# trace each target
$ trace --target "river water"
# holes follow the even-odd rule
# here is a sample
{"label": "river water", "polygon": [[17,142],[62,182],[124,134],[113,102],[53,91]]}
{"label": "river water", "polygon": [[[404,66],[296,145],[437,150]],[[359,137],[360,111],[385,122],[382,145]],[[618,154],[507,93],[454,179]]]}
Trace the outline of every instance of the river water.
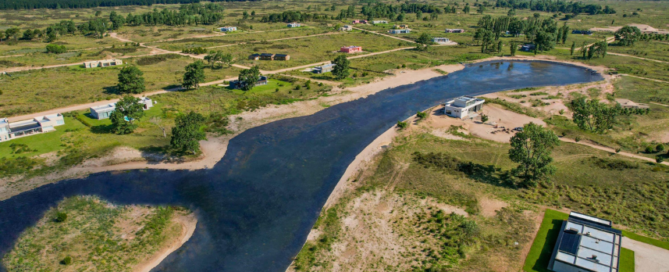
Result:
{"label": "river water", "polygon": [[152,271],[284,271],[301,248],[322,207],[347,167],[365,147],[399,120],[404,120],[415,113],[461,95],[476,95],[520,88],[583,83],[602,80],[602,76],[580,67],[547,62],[491,61],[471,65],[450,75],[382,91],[369,97],[330,107],[313,115],[278,121],[248,130],[231,140],[225,157],[212,169],[193,171],[139,170],[120,173],[98,173],[83,179],[65,180],[29,191],[0,202],[0,256],[4,256],[12,248],[22,231],[36,223],[48,209],[64,198],[77,195],[95,195],[117,204],[179,205],[195,210],[199,221],[193,237]]}

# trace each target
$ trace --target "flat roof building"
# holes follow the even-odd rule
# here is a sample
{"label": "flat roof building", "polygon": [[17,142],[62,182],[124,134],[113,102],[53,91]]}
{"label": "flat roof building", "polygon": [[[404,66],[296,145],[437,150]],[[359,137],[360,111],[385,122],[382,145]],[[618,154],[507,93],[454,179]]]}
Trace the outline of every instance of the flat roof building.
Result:
{"label": "flat roof building", "polygon": [[290,28],[294,28],[301,27],[301,24],[296,22],[294,22],[287,24],[287,27]]}
{"label": "flat roof building", "polygon": [[94,61],[84,62],[84,67],[87,68],[106,67],[121,65],[124,63],[120,60],[114,59],[109,59],[111,60],[106,60]]}
{"label": "flat roof building", "polygon": [[221,26],[220,31],[225,32],[232,32],[237,31],[237,27],[231,26],[225,26],[227,27],[222,27]]}
{"label": "flat roof building", "polygon": [[341,47],[339,52],[346,53],[358,53],[362,52],[362,47],[360,46],[349,46],[345,47]]}
{"label": "flat roof building", "polygon": [[274,56],[274,60],[281,60],[285,61],[290,60],[290,55],[286,54],[275,54]]}
{"label": "flat roof building", "polygon": [[320,74],[330,72],[332,72],[333,69],[336,64],[334,64],[330,63],[332,64],[328,64],[321,66],[315,67],[312,71],[313,73]]}
{"label": "flat roof building", "polygon": [[372,21],[372,24],[388,24],[388,21],[382,20],[376,20]]}
{"label": "flat roof building", "polygon": [[342,28],[341,26],[339,30],[342,31],[351,31],[353,30],[352,26],[348,25],[344,25]]}
{"label": "flat roof building", "polygon": [[466,31],[463,29],[445,29],[445,33],[463,33]]}
{"label": "flat roof building", "polygon": [[443,44],[450,43],[450,39],[441,37],[435,37],[434,39],[433,37],[433,42],[439,44]]}
{"label": "flat roof building", "polygon": [[444,112],[446,115],[462,119],[467,117],[477,112],[480,112],[485,100],[483,99],[467,96],[462,96],[452,100],[445,103]]}
{"label": "flat roof building", "polygon": [[9,122],[7,118],[0,118],[0,142],[8,141],[17,138],[53,131],[55,131],[55,127],[60,126],[65,124],[64,118],[61,113],[36,117],[30,120],[25,120],[14,122]]}
{"label": "flat roof building", "polygon": [[[238,80],[233,80],[235,81],[231,81],[229,87],[235,89],[241,89],[245,84],[242,82]],[[268,78],[265,76],[260,76],[260,79],[257,81],[255,86],[260,86],[269,84],[268,83]]]}
{"label": "flat roof building", "polygon": [[411,30],[407,28],[405,29],[393,29],[389,30],[389,32],[387,33],[394,34],[406,34],[410,33]]}
{"label": "flat roof building", "polygon": [[[116,108],[116,103],[112,103],[104,105],[91,107],[90,112],[91,117],[99,120],[106,119],[110,118],[111,114]],[[154,103],[152,100],[146,97],[142,97],[139,101],[140,104],[143,104],[143,110],[147,110],[153,107]]]}
{"label": "flat roof building", "polygon": [[567,220],[563,221],[557,241],[554,247],[553,252],[548,267],[549,270],[557,272],[574,272],[581,271],[604,272],[617,272],[619,265],[619,257],[622,238],[621,230],[613,229],[611,221],[575,212],[571,212]]}

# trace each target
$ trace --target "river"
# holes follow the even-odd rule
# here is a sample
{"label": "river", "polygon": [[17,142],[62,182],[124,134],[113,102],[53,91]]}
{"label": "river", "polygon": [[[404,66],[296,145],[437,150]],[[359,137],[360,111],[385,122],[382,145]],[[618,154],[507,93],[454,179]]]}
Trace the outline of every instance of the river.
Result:
{"label": "river", "polygon": [[520,88],[575,84],[603,80],[602,76],[582,67],[555,63],[532,61],[490,61],[469,65],[463,70],[433,79],[382,91],[369,97],[333,106],[309,116],[281,120],[248,130],[231,140],[227,151],[222,160],[212,169],[193,171],[138,170],[119,173],[98,173],[83,179],[66,180],[40,187],[0,202],[0,256],[4,256],[13,246],[23,230],[35,224],[50,207],[54,207],[63,198],[78,195],[95,195],[117,204],[178,205],[195,210],[199,221],[195,232],[189,241],[165,259],[154,271],[284,271],[301,248],[323,205],[348,166],[365,147],[386,130],[415,113],[461,95],[476,95]]}

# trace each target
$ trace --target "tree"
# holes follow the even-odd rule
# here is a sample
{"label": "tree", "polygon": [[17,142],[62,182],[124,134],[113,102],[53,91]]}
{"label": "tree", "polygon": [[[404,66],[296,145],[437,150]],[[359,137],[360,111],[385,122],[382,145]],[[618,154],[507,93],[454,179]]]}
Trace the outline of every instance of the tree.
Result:
{"label": "tree", "polygon": [[116,110],[111,113],[110,118],[112,124],[111,128],[111,132],[121,135],[129,134],[133,132],[136,127],[137,126],[133,124],[126,120],[125,117],[121,111],[117,110]]}
{"label": "tree", "polygon": [[47,53],[58,54],[64,53],[68,50],[67,49],[64,45],[51,44],[48,44],[46,47],[46,49]]}
{"label": "tree", "polygon": [[259,69],[258,65],[254,66],[249,69],[245,69],[241,71],[238,77],[239,83],[242,90],[247,91],[251,90],[256,84],[258,80],[260,80],[261,75]]}
{"label": "tree", "polygon": [[141,93],[145,91],[145,87],[144,83],[143,72],[135,66],[126,66],[122,68],[118,76],[118,81],[117,88],[120,93],[131,94],[137,94]]}
{"label": "tree", "polygon": [[31,40],[35,37],[35,33],[30,29],[28,29],[23,32],[22,40]]}
{"label": "tree", "polygon": [[559,138],[551,131],[533,123],[529,123],[524,126],[522,131],[515,134],[510,140],[511,148],[509,151],[509,158],[520,165],[512,172],[523,179],[522,185],[526,187],[536,186],[536,181],[555,172],[555,167],[550,164],[554,161],[551,155],[552,149],[560,144]]}
{"label": "tree", "polygon": [[489,119],[488,115],[482,114],[481,115],[481,121],[482,123],[486,123]]}
{"label": "tree", "polygon": [[570,51],[570,55],[573,56],[575,51],[575,41],[574,41],[571,46]]}
{"label": "tree", "polygon": [[511,43],[510,41],[510,54],[511,56],[515,56],[516,55],[517,47],[517,43],[512,41]]}
{"label": "tree", "polygon": [[507,16],[512,17],[516,15],[516,13],[515,9],[510,9],[507,14]]}
{"label": "tree", "polygon": [[349,70],[350,62],[345,55],[338,55],[332,63],[336,65],[333,68],[332,73],[336,78],[340,80],[346,78],[349,74]]}
{"label": "tree", "polygon": [[537,50],[546,51],[553,49],[555,45],[555,41],[556,39],[554,34],[549,32],[543,31],[538,31],[536,35],[534,42],[535,42],[535,46]]}
{"label": "tree", "polygon": [[478,10],[477,8],[477,13],[479,14],[483,14],[486,10],[484,5],[479,5]]}
{"label": "tree", "polygon": [[190,111],[190,113],[183,115],[179,115],[175,120],[176,126],[172,128],[172,137],[170,141],[170,147],[174,150],[186,154],[197,154],[200,150],[199,141],[206,139],[206,133],[200,128],[206,119],[201,114]]}
{"label": "tree", "polygon": [[634,45],[635,42],[638,41],[640,36],[641,36],[641,32],[637,27],[633,26],[625,26],[615,32],[615,40],[621,45],[625,46],[629,46]]}
{"label": "tree", "polygon": [[132,96],[127,95],[121,98],[116,104],[116,110],[122,113],[128,120],[131,124],[145,116],[144,115],[144,105],[140,103],[140,99]]}
{"label": "tree", "polygon": [[249,13],[247,11],[243,11],[243,20],[247,20],[249,16]]}
{"label": "tree", "polygon": [[470,13],[470,8],[469,3],[466,3],[465,7],[463,9],[463,13],[468,14]]}
{"label": "tree", "polygon": [[497,48],[498,53],[501,53],[503,45],[503,43],[500,39],[500,41],[498,41]]}
{"label": "tree", "polygon": [[618,103],[616,106],[610,107],[605,104],[599,102],[598,100],[594,99],[588,101],[584,98],[579,98],[571,102],[570,106],[573,112],[573,122],[577,124],[578,127],[584,130],[601,133],[611,128],[615,122],[615,119],[621,111],[620,105]]}
{"label": "tree", "polygon": [[188,90],[195,88],[199,88],[199,84],[204,81],[205,76],[204,73],[204,63],[199,60],[186,66],[184,75],[183,80],[182,87]]}
{"label": "tree", "polygon": [[427,33],[423,32],[416,41],[416,42],[421,44],[426,45],[432,44],[433,40],[432,42],[433,38]]}

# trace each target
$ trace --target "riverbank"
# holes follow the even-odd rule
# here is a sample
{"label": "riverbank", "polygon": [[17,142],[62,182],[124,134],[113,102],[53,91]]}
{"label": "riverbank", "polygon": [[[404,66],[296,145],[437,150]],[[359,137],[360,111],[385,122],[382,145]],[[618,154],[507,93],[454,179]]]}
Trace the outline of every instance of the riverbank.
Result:
{"label": "riverbank", "polygon": [[173,237],[160,249],[149,258],[142,262],[133,269],[133,272],[148,272],[157,266],[168,256],[179,248],[186,242],[188,241],[195,231],[197,223],[197,219],[194,213],[185,214],[179,213],[172,218],[172,222],[179,225],[181,229],[180,234],[177,236]]}
{"label": "riverbank", "polygon": [[284,105],[272,105],[254,111],[250,111],[229,117],[230,123],[229,129],[235,132],[233,134],[216,137],[210,135],[209,139],[200,142],[203,154],[200,158],[186,162],[168,162],[152,160],[150,155],[130,148],[120,148],[103,157],[89,160],[77,166],[61,171],[47,175],[19,181],[20,178],[10,178],[0,179],[0,201],[21,193],[51,183],[65,179],[82,178],[90,174],[103,172],[139,169],[192,170],[209,169],[222,159],[226,152],[229,140],[249,129],[283,119],[311,115],[328,107],[366,97],[387,89],[410,84],[445,75],[435,69],[450,73],[464,69],[463,65],[456,65],[445,65],[417,70],[397,70],[394,76],[389,76],[368,84],[344,89],[334,89],[332,95],[320,97],[314,100],[302,101]]}

